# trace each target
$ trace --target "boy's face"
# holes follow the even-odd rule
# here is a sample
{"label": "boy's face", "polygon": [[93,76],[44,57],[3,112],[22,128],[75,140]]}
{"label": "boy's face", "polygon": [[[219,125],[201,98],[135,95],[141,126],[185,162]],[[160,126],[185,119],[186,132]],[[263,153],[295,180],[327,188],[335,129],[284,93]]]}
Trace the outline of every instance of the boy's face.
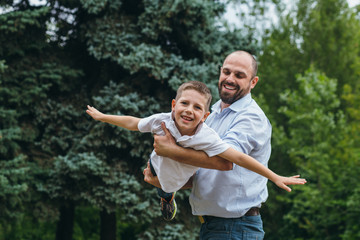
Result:
{"label": "boy's face", "polygon": [[203,95],[196,91],[191,89],[187,90],[184,90],[178,100],[172,100],[172,112],[173,110],[175,124],[182,135],[191,135],[195,134],[197,127],[200,122],[204,122],[209,113],[206,109],[207,98]]}

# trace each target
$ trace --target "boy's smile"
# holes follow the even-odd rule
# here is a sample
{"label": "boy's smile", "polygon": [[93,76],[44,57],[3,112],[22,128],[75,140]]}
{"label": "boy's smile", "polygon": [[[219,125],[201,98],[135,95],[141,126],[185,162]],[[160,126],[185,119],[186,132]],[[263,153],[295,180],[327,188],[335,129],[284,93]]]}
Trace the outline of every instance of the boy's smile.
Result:
{"label": "boy's smile", "polygon": [[187,135],[191,136],[191,135],[195,134],[197,127],[199,123],[204,121],[209,114],[206,110],[207,97],[193,89],[189,89],[183,91],[179,99],[177,100],[173,99],[172,104],[172,112],[173,110],[175,124],[182,135]]}

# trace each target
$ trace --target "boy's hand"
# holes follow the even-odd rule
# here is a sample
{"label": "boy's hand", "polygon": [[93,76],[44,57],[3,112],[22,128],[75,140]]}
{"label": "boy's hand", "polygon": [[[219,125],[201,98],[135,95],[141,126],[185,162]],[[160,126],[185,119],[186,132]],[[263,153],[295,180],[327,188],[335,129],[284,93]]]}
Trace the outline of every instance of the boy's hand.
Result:
{"label": "boy's hand", "polygon": [[92,118],[96,120],[101,121],[102,118],[104,114],[99,111],[95,108],[88,105],[87,106],[88,110],[87,108],[86,113],[90,115]]}
{"label": "boy's hand", "polygon": [[279,176],[279,177],[274,183],[279,187],[284,189],[289,192],[291,192],[291,188],[286,185],[302,185],[306,183],[307,181],[304,179],[300,178],[299,179],[300,175],[296,175],[294,176],[289,177],[285,177]]}
{"label": "boy's hand", "polygon": [[146,167],[143,171],[144,179],[144,181],[156,187],[161,188],[161,186],[159,182],[158,178],[151,173],[149,161],[147,164],[147,169]]}

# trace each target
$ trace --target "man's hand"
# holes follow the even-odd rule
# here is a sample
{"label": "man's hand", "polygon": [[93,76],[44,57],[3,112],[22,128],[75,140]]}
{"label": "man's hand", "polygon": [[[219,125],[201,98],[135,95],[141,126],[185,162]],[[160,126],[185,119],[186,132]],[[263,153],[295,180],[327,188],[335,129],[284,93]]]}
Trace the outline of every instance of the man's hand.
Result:
{"label": "man's hand", "polygon": [[203,168],[215,169],[220,170],[231,170],[233,167],[233,163],[222,158],[217,156],[214,156],[210,158],[208,156],[205,152],[196,150],[189,148],[184,148],[176,144],[175,140],[169,131],[163,122],[161,126],[165,134],[164,136],[154,135],[154,142],[153,146],[155,151],[157,155],[169,158],[182,163]]}
{"label": "man's hand", "polygon": [[165,134],[164,136],[154,135],[154,142],[153,146],[155,151],[157,155],[165,157],[171,158],[171,153],[173,152],[174,148],[178,147],[176,143],[174,138],[166,127],[164,121],[163,123],[162,121],[161,126]]}
{"label": "man's hand", "polygon": [[148,161],[147,168],[146,167],[143,171],[144,179],[144,181],[156,187],[161,188],[161,186],[157,177],[152,174],[150,167],[150,163]]}
{"label": "man's hand", "polygon": [[87,108],[86,113],[90,115],[94,120],[101,121],[102,118],[104,114],[99,111],[95,108],[88,105],[87,106],[88,110]]}

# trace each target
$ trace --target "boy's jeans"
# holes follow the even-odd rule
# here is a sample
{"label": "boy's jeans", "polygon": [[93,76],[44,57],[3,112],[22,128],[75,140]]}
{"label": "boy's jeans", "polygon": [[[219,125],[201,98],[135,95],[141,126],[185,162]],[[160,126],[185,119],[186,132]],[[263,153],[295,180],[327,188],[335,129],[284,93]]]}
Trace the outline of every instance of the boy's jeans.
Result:
{"label": "boy's jeans", "polygon": [[225,218],[211,217],[204,222],[201,226],[200,235],[200,240],[216,239],[239,240],[261,240],[264,238],[264,234],[262,220],[260,215],[255,216],[245,216],[238,218],[231,218],[229,219]]}
{"label": "boy's jeans", "polygon": [[[160,188],[155,187],[157,188],[158,195],[162,198],[167,199],[171,199],[171,198],[173,194],[174,193],[168,193],[164,191]],[[156,176],[157,176],[155,171],[152,165],[151,160],[151,159],[149,160],[150,164],[150,169],[153,175]]]}

